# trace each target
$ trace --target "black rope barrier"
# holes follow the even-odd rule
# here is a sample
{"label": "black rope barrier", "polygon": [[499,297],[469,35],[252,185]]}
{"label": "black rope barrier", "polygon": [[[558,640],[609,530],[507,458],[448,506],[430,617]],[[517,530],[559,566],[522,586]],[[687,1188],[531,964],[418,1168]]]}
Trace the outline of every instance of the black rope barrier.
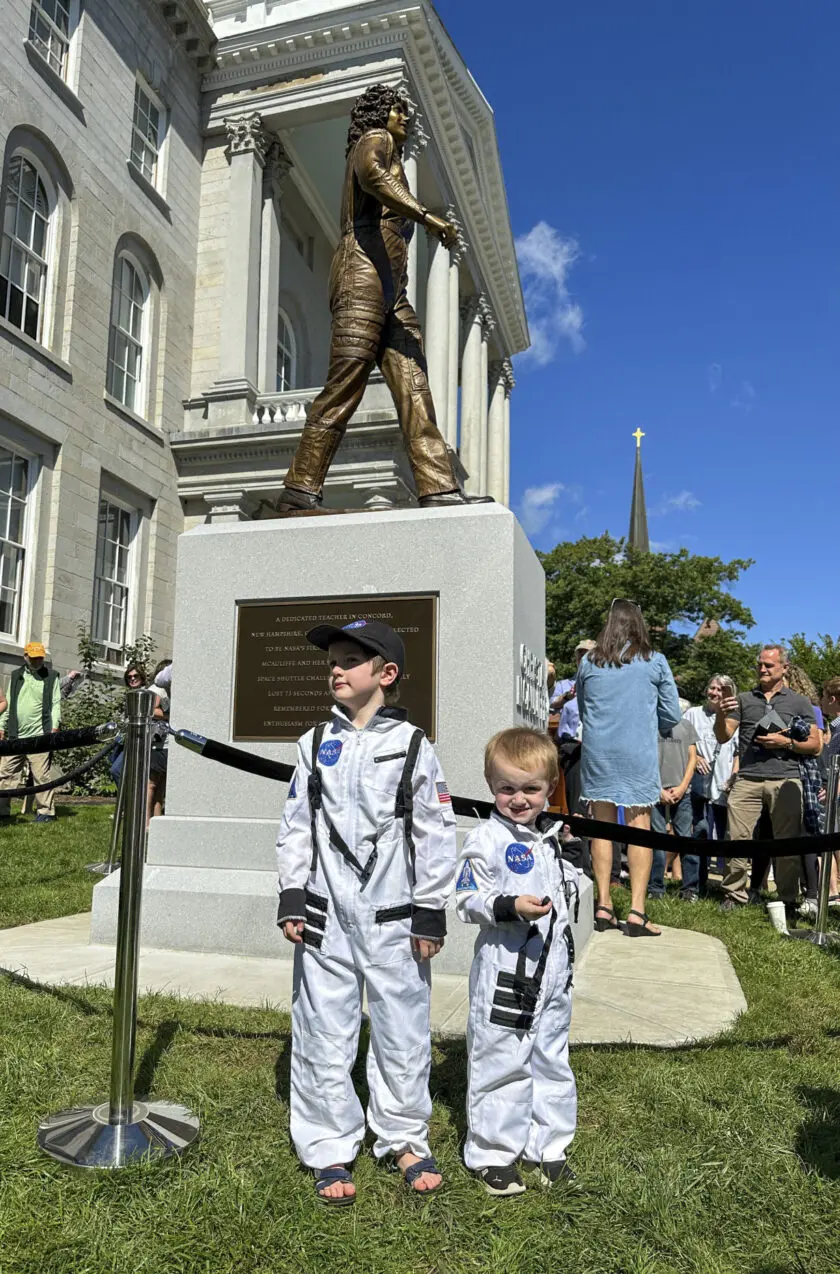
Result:
{"label": "black rope barrier", "polygon": [[[689,853],[701,857],[751,858],[755,856],[790,857],[840,851],[840,832],[811,836],[802,836],[781,840],[752,840],[705,841],[701,839],[688,838],[567,814],[560,816],[573,832],[581,836],[637,845],[654,850]],[[177,743],[207,758],[243,771],[281,782],[290,782],[296,770],[294,766],[273,761],[186,730],[171,731]],[[479,818],[488,818],[496,808],[492,802],[452,795],[451,803],[455,815]],[[782,843],[785,847],[783,851],[778,850]]]}
{"label": "black rope barrier", "polygon": [[247,773],[286,783],[291,782],[295,770],[294,766],[274,761],[224,744],[187,730],[171,731],[173,737],[178,744],[207,758]]}
{"label": "black rope barrier", "polygon": [[54,732],[28,738],[0,739],[0,756],[44,753],[88,746],[98,743],[104,735],[116,733],[117,726],[108,722],[107,724]]}
{"label": "black rope barrier", "polygon": [[0,799],[7,800],[12,798],[16,799],[39,794],[74,781],[96,765],[119,746],[119,740],[113,740],[108,742],[99,752],[74,769],[46,783],[14,789],[0,788]]}

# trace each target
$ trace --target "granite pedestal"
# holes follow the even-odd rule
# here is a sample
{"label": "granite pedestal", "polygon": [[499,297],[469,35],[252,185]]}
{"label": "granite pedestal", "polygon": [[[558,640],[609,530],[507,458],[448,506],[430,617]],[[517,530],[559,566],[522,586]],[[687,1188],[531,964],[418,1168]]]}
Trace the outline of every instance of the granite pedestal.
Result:
{"label": "granite pedestal", "polygon": [[[531,724],[516,705],[522,646],[541,659],[544,655],[544,571],[514,515],[501,505],[434,510],[407,509],[202,526],[185,533],[179,542],[171,724],[226,743],[232,742],[233,686],[237,602],[321,599],[350,596],[433,594],[438,598],[437,749],[451,793],[487,799],[482,769],[484,745],[495,731],[514,724]],[[276,927],[276,876],[274,843],[287,789],[285,785],[232,770],[170,743],[166,816],[152,820],[144,885],[142,943],[151,947],[257,956],[287,956],[288,948]],[[96,943],[114,942],[119,878],[117,873],[96,885],[90,939]],[[468,969],[474,934],[450,916],[450,937],[438,964],[441,971],[462,972]],[[248,751],[294,764],[297,750],[292,743],[236,743]],[[591,894],[587,889],[581,911],[580,946],[591,931]],[[462,819],[459,837],[472,823]]]}

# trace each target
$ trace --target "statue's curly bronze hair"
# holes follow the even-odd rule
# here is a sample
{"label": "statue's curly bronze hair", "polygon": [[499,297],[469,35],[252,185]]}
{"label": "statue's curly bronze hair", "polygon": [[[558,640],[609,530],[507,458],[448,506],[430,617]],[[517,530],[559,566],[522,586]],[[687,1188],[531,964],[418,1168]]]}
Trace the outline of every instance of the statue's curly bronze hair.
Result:
{"label": "statue's curly bronze hair", "polygon": [[348,155],[363,134],[373,129],[381,129],[386,127],[390,111],[394,105],[400,105],[409,116],[410,110],[406,97],[395,88],[381,84],[370,87],[356,100],[352,108],[347,139],[346,155]]}

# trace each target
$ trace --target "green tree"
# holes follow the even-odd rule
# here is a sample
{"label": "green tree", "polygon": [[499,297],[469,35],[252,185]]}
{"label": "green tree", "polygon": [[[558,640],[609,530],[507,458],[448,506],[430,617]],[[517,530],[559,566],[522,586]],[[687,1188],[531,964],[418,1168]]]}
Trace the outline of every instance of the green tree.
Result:
{"label": "green tree", "polygon": [[808,639],[803,633],[797,633],[783,642],[789,652],[792,662],[805,670],[820,690],[826,680],[840,675],[840,635],[836,639],[827,634],[819,634],[816,640]]}
{"label": "green tree", "polygon": [[[751,611],[728,589],[752,563],[745,558],[724,562],[720,557],[693,555],[684,548],[672,553],[643,553],[627,546],[624,541],[607,535],[558,544],[550,553],[540,555],[546,574],[547,649],[561,676],[574,674],[574,647],[581,638],[595,637],[602,627],[613,598],[626,597],[640,604],[656,645],[669,660],[685,696],[697,701],[712,672],[727,672],[742,687],[750,684],[754,674],[755,648],[745,640],[747,631],[755,625]],[[706,618],[715,620],[722,626],[717,634],[696,643],[692,634]]]}
{"label": "green tree", "polygon": [[[119,721],[123,714],[125,687],[121,678],[116,678],[110,668],[97,672],[99,648],[84,623],[79,623],[77,648],[79,659],[79,667],[85,674],[84,683],[68,699],[62,702],[62,726],[68,729]],[[73,791],[101,795],[113,793],[115,789],[110,773],[110,760],[106,759],[78,780]],[[123,648],[123,666],[136,663],[148,671],[155,645],[150,635],[143,634],[133,643]],[[60,761],[62,769],[67,772],[89,759],[93,748],[64,750]]]}

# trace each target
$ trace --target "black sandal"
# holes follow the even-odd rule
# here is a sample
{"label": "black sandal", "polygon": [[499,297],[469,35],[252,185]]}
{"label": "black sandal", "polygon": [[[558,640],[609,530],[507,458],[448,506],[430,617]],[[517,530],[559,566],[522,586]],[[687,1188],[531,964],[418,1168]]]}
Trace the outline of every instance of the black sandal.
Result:
{"label": "black sandal", "polygon": [[[648,927],[649,923],[649,918],[646,913],[643,913],[635,909],[631,909],[628,914],[625,929],[627,936],[633,938],[644,936],[651,937],[661,936],[661,932],[655,932]],[[633,915],[641,917],[642,923],[640,924],[632,921],[628,918]]]}
{"label": "black sandal", "polygon": [[334,1207],[349,1207],[356,1203],[356,1194],[334,1197],[324,1194],[324,1190],[337,1182],[354,1184],[351,1173],[343,1166],[331,1166],[314,1170],[314,1182],[318,1200],[324,1205]]}
{"label": "black sandal", "polygon": [[[595,931],[602,932],[613,930],[620,931],[621,926],[616,917],[613,909],[605,905],[599,905],[595,907],[594,924]],[[603,912],[611,918],[608,920],[599,919],[598,912]]]}
{"label": "black sandal", "polygon": [[[399,1173],[413,1195],[425,1198],[441,1189],[443,1182],[441,1170],[433,1156],[422,1158],[404,1169],[400,1168],[396,1159],[402,1155],[390,1157],[388,1165],[389,1171]],[[425,1190],[416,1189],[415,1181],[425,1173],[441,1176],[441,1180],[438,1185]]]}

